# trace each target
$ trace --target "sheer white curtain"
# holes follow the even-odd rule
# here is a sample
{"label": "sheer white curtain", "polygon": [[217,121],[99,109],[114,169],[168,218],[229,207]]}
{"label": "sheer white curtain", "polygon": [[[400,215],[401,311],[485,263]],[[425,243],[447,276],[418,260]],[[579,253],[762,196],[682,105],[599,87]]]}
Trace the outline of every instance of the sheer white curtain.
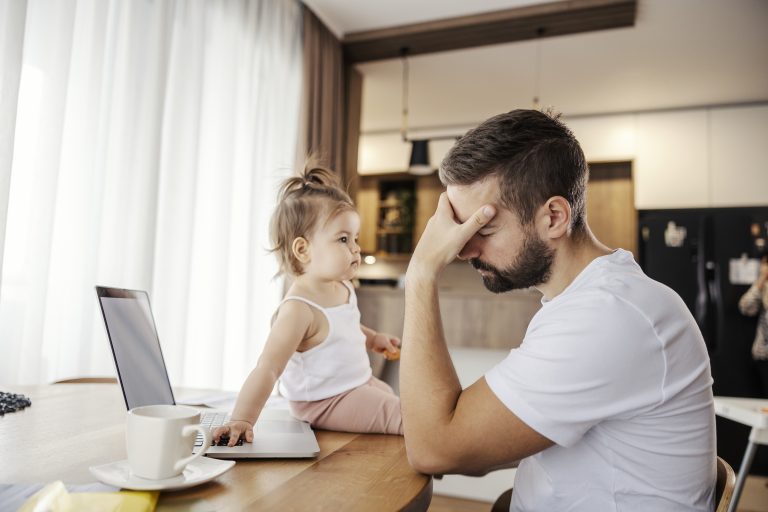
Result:
{"label": "sheer white curtain", "polygon": [[[20,36],[0,48],[4,76],[20,65],[14,131],[0,131],[0,166],[4,166],[4,148],[13,141],[7,214],[0,222],[5,228],[0,299],[0,383],[40,383],[73,376],[110,374],[114,371],[93,288],[96,283],[149,290],[166,361],[174,385],[237,389],[259,356],[281,291],[273,255],[268,254],[268,224],[279,180],[292,172],[298,129],[301,70],[301,7],[296,0],[157,1],[149,0],[27,0],[25,8],[10,13],[24,26]],[[3,78],[2,115],[6,115],[6,86]],[[14,59],[14,44],[22,49],[21,58]],[[0,216],[4,193],[0,185]]]}

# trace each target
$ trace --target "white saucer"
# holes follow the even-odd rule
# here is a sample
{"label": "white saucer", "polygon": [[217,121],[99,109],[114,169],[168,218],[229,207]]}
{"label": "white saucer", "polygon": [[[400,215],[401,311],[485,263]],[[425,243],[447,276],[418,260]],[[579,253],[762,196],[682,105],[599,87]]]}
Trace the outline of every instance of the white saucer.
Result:
{"label": "white saucer", "polygon": [[131,474],[127,460],[124,460],[102,465],[88,467],[91,474],[104,483],[125,489],[149,491],[154,490],[174,490],[181,489],[207,482],[223,474],[235,465],[235,461],[214,459],[201,457],[188,464],[181,475],[167,479],[153,480],[141,478]]}

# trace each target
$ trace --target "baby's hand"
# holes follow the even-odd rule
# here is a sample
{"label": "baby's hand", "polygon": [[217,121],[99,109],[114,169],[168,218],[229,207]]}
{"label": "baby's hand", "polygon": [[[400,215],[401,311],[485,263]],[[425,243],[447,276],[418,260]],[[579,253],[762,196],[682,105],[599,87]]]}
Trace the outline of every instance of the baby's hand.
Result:
{"label": "baby's hand", "polygon": [[221,436],[228,437],[227,446],[235,446],[240,438],[243,437],[246,442],[253,442],[253,425],[247,421],[239,420],[233,420],[222,426],[216,428],[212,435],[213,441],[212,445],[217,445]]}
{"label": "baby's hand", "polygon": [[377,333],[373,339],[372,348],[376,352],[382,354],[387,360],[397,360],[400,356],[400,352],[399,347],[401,342],[399,338],[383,333]]}

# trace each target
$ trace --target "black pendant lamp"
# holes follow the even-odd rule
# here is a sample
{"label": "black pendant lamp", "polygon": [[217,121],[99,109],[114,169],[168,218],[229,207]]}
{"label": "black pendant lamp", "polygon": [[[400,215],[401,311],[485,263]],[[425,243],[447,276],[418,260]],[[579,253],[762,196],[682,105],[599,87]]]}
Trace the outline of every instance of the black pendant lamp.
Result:
{"label": "black pendant lamp", "polygon": [[408,170],[409,173],[417,175],[427,175],[432,173],[434,169],[430,166],[429,155],[429,140],[425,139],[409,140],[407,136],[408,120],[408,94],[409,70],[407,58],[408,47],[401,48],[403,69],[402,78],[402,126],[401,130],[403,141],[411,143],[411,152]]}
{"label": "black pendant lamp", "polygon": [[402,123],[401,132],[403,142],[407,142],[411,143],[411,151],[408,169],[408,173],[416,175],[428,175],[434,172],[435,169],[430,165],[429,150],[429,143],[433,140],[455,140],[459,137],[452,135],[439,135],[421,139],[410,139],[407,137],[408,121],[408,96],[409,70],[407,58],[408,47],[401,48],[403,69],[402,78]]}
{"label": "black pendant lamp", "polygon": [[427,175],[432,173],[434,169],[430,166],[429,159],[429,140],[426,139],[411,140],[412,147],[408,170],[409,173],[417,175]]}

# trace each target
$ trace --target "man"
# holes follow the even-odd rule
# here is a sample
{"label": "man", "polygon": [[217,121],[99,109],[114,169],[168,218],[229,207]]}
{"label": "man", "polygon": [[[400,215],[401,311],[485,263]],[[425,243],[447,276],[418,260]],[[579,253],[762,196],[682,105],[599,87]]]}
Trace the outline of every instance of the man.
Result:
{"label": "man", "polygon": [[[447,187],[414,252],[406,274],[406,306],[400,386],[406,447],[413,467],[425,473],[483,474],[521,461],[515,478],[511,509],[545,511],[651,510],[655,511],[712,510],[715,476],[715,430],[710,368],[702,336],[684,303],[673,291],[645,276],[628,251],[608,249],[591,234],[585,214],[585,193],[588,171],[583,153],[572,133],[556,118],[538,111],[517,110],[491,118],[461,138],[442,162],[440,178]],[[543,293],[542,308],[531,321],[521,346],[470,387],[462,391],[442,334],[437,288],[440,271],[458,255],[478,269],[486,288],[495,293],[534,286]]]}

